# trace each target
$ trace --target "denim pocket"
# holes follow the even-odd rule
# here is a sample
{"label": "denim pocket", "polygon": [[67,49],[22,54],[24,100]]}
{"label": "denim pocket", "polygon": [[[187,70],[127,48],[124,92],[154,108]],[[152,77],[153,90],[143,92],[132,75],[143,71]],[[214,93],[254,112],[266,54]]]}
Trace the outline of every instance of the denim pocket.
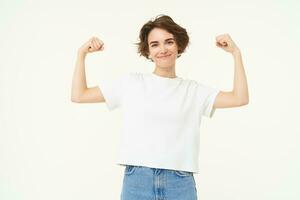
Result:
{"label": "denim pocket", "polygon": [[126,165],[125,170],[125,175],[130,175],[135,171],[136,167],[137,166],[130,165]]}
{"label": "denim pocket", "polygon": [[181,177],[191,176],[193,173],[188,171],[174,170],[175,174]]}

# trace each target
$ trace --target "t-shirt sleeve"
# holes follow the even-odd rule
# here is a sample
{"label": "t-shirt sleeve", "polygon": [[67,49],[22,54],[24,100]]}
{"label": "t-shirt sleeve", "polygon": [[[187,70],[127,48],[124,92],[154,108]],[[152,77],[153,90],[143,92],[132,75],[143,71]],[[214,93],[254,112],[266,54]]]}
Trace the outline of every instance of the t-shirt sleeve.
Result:
{"label": "t-shirt sleeve", "polygon": [[214,115],[216,108],[213,108],[213,107],[216,97],[220,91],[218,88],[212,87],[198,83],[198,94],[200,98],[201,103],[201,114],[206,117],[210,118]]}
{"label": "t-shirt sleeve", "polygon": [[105,100],[105,103],[110,112],[111,111],[122,106],[122,99],[124,92],[124,90],[128,76],[128,74],[125,74],[113,79],[105,79],[101,80],[98,82],[98,86],[100,89],[102,93]]}

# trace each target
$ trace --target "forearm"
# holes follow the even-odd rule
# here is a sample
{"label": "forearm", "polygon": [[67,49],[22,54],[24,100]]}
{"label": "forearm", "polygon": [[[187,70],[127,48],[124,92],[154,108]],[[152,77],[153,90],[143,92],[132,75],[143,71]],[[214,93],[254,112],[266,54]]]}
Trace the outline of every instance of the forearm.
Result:
{"label": "forearm", "polygon": [[232,53],[232,54],[234,61],[234,85],[233,92],[236,97],[241,104],[247,104],[249,101],[248,88],[247,84],[247,80],[243,64],[240,50],[238,50]]}
{"label": "forearm", "polygon": [[73,101],[77,101],[83,93],[87,88],[86,78],[85,69],[85,60],[86,54],[84,53],[78,52],[77,55],[76,63],[74,72],[73,76],[72,85],[72,89],[71,100]]}

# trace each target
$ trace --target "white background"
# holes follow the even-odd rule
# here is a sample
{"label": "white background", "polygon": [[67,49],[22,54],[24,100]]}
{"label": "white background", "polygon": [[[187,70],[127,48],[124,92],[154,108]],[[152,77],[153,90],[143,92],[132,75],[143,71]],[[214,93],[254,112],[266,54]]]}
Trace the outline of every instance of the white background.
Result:
{"label": "white background", "polygon": [[215,46],[215,36],[228,32],[241,50],[249,87],[250,103],[246,106],[235,108],[217,109],[212,119],[204,118],[201,126],[200,157],[200,174],[195,175],[199,199],[212,200],[293,200],[300,199],[300,160],[299,95],[300,19],[299,15],[300,3],[296,1],[262,1],[254,0],[245,2],[229,0],[223,1],[177,1],[173,0],[89,1],[7,1],[0,0],[0,200],[40,200],[119,199],[121,188],[124,168],[115,164],[117,146],[119,141],[121,120],[119,110],[109,112],[105,104],[77,104],[70,101],[71,85],[77,49],[92,36],[96,36],[105,42],[105,51],[87,55],[86,68],[88,86],[95,86],[102,79],[111,79],[128,72],[152,72],[154,68],[153,64],[137,54],[135,43],[142,25],[159,14],[166,14],[172,17],[175,22],[187,29],[191,40],[191,45],[178,61],[176,67],[177,76],[196,80],[222,90],[231,90],[233,86],[233,60],[231,55]]}

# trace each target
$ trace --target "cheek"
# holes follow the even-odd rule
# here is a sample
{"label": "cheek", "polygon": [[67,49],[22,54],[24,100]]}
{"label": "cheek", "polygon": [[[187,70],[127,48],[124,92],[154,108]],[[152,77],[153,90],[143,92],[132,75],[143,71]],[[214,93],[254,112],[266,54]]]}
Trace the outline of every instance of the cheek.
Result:
{"label": "cheek", "polygon": [[178,49],[179,50],[177,46],[173,45],[175,46],[172,46],[172,51],[176,52],[177,51],[178,53]]}
{"label": "cheek", "polygon": [[154,48],[150,50],[149,53],[150,55],[154,55],[158,53],[160,51],[156,48]]}

